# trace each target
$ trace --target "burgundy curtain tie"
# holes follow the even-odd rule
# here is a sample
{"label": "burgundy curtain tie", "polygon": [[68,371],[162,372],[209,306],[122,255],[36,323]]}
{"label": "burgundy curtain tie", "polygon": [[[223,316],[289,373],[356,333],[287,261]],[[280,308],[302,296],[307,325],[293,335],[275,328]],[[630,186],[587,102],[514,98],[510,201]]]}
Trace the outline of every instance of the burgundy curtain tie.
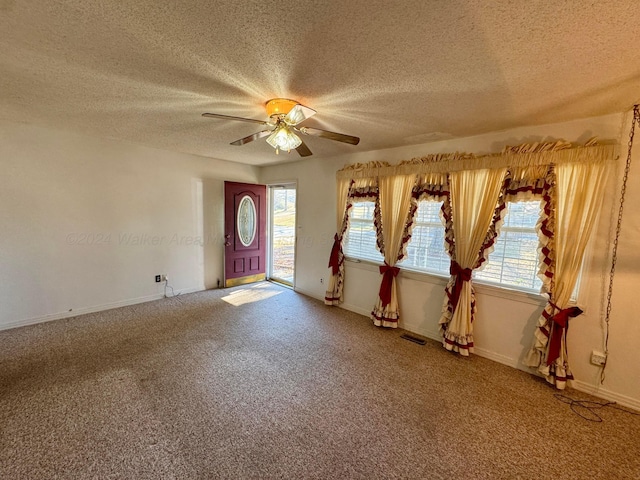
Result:
{"label": "burgundy curtain tie", "polygon": [[393,278],[397,276],[400,270],[400,267],[391,266],[386,263],[379,267],[380,272],[383,276],[379,292],[379,296],[381,300],[383,309],[390,303],[391,299],[392,286]]}
{"label": "burgundy curtain tie", "polygon": [[564,332],[568,327],[569,318],[577,317],[584,312],[578,307],[572,307],[560,310],[558,307],[552,304],[552,306],[560,311],[551,318],[552,326],[552,332],[549,345],[549,350],[546,365],[550,365],[560,356],[561,344],[561,340]]}
{"label": "burgundy curtain tie", "polygon": [[328,266],[332,268],[332,274],[337,276],[339,269],[339,260],[340,244],[340,240],[337,233],[334,236],[334,241],[331,252]]}
{"label": "burgundy curtain tie", "polygon": [[472,273],[472,269],[468,268],[463,269],[456,261],[452,261],[450,267],[450,274],[456,277],[454,288],[451,297],[452,311],[456,311],[455,310],[457,306],[464,282],[467,282],[471,280]]}

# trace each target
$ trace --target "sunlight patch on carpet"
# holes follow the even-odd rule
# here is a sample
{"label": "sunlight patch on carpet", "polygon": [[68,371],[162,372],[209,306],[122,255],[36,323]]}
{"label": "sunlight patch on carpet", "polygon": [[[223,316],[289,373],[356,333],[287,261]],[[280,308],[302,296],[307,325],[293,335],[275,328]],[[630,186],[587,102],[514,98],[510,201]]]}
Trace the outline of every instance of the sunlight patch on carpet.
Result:
{"label": "sunlight patch on carpet", "polygon": [[266,284],[260,284],[253,286],[233,291],[229,295],[222,297],[222,300],[234,306],[239,306],[250,303],[261,301],[282,293],[282,290],[278,290]]}

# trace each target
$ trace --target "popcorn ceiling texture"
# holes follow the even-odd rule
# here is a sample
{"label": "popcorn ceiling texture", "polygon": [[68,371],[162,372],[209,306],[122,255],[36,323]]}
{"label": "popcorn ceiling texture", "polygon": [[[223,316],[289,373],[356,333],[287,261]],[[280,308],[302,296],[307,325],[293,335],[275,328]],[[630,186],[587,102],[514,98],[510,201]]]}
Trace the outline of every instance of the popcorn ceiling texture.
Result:
{"label": "popcorn ceiling texture", "polygon": [[[553,396],[557,392],[542,379],[480,357],[465,358],[449,353],[431,339],[423,347],[399,338],[401,332],[375,328],[366,318],[268,283],[223,290],[212,290],[68,319],[0,332],[0,479],[113,479],[304,479],[542,479],[637,480],[640,476],[640,417],[609,408],[599,410],[603,423],[586,422]],[[568,389],[565,394],[584,399],[598,400]]]}
{"label": "popcorn ceiling texture", "polygon": [[263,141],[236,148],[228,143],[259,130],[259,125],[201,118],[204,111],[264,119],[264,102],[273,97],[291,97],[319,112],[306,125],[347,133],[362,138],[358,147],[306,136],[306,141],[316,156],[324,156],[386,148],[453,136],[466,136],[526,125],[549,123],[625,111],[640,97],[640,11],[635,0],[545,2],[524,0],[498,2],[349,0],[209,1],[106,0],[98,2],[75,0],[56,2],[0,0],[0,117],[18,122],[33,123],[156,147],[256,165],[300,159],[295,154],[277,156]]}

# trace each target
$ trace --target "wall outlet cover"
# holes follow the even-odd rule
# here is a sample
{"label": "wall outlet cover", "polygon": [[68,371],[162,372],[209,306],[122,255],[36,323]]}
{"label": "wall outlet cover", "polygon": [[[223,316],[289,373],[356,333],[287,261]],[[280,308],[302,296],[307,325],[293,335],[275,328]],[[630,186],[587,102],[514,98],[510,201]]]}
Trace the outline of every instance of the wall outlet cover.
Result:
{"label": "wall outlet cover", "polygon": [[606,362],[607,357],[606,353],[594,350],[591,355],[591,363],[594,365],[601,366],[605,364]]}

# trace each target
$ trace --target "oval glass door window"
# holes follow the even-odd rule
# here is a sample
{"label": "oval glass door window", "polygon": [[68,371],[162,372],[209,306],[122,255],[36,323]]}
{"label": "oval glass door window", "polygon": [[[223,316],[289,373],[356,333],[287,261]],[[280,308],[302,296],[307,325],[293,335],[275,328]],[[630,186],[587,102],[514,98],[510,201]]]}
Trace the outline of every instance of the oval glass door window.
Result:
{"label": "oval glass door window", "polygon": [[240,201],[237,212],[237,233],[242,245],[246,247],[251,245],[254,241],[257,229],[257,220],[256,207],[253,200],[250,196],[246,195]]}

